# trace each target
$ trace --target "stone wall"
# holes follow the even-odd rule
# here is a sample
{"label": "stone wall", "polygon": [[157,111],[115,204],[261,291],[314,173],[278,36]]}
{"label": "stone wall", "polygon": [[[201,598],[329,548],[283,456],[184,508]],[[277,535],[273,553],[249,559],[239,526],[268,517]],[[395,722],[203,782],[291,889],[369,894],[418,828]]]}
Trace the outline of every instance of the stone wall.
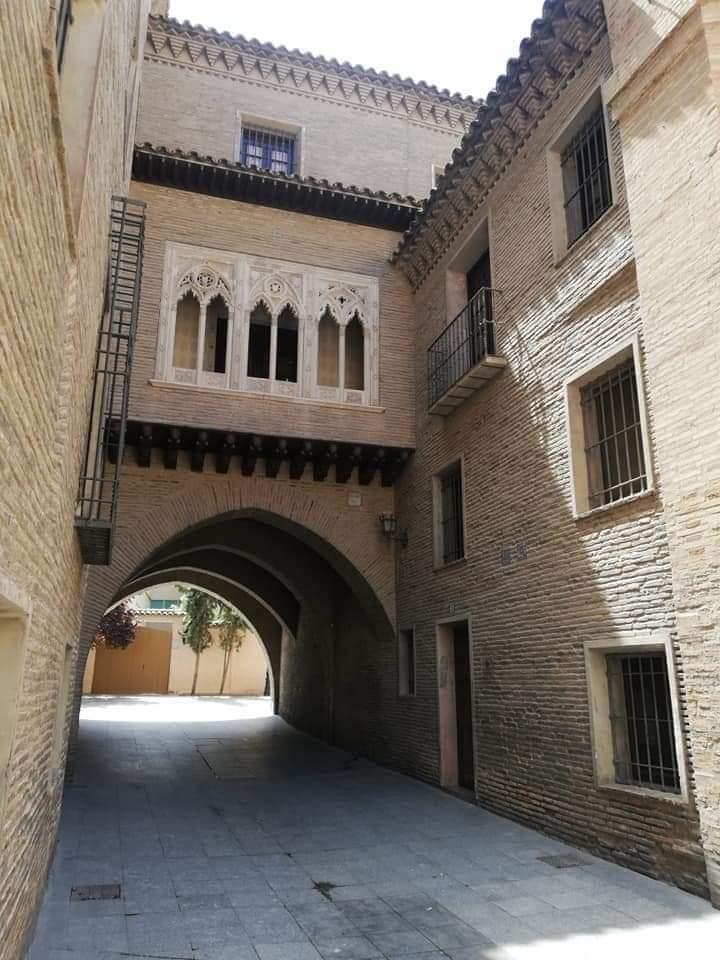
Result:
{"label": "stone wall", "polygon": [[[667,16],[653,29],[653,54],[643,61],[636,52],[647,49],[627,27],[630,21],[639,22],[638,3],[614,0],[606,6],[614,55],[621,64],[634,57],[636,72],[619,75],[611,105],[622,135],[629,205],[635,246],[648,384],[653,403],[656,455],[667,532],[677,624],[677,649],[684,676],[697,803],[713,901],[720,907],[720,581],[720,460],[718,456],[718,383],[720,379],[720,336],[717,325],[719,256],[716,227],[720,218],[720,164],[717,153],[720,130],[717,84],[711,65],[718,58],[717,3],[699,3],[687,17]],[[684,14],[690,3],[671,5]]]}
{"label": "stone wall", "polygon": [[21,956],[53,849],[61,796],[65,725],[63,690],[74,670],[82,595],[83,571],[73,525],[76,490],[85,438],[98,324],[102,313],[111,194],[126,192],[125,146],[133,126],[125,127],[126,100],[138,29],[148,7],[144,1],[109,4],[97,58],[84,83],[97,86],[87,135],[88,153],[81,179],[69,180],[66,160],[68,95],[61,94],[56,68],[55,3],[9,0],[0,7],[0,169],[4,199],[0,205],[0,259],[3,263],[0,415],[4,450],[0,463],[0,593],[20,615],[23,631],[19,683],[14,707],[2,721],[10,743],[7,770],[0,769],[0,957],[7,960]]}
{"label": "stone wall", "polygon": [[[554,257],[546,152],[587,97],[612,73],[608,42],[602,41],[544,118],[448,254],[431,271],[417,292],[416,369],[418,392],[417,452],[397,491],[400,526],[408,529],[409,546],[401,553],[398,626],[416,630],[418,693],[402,702],[395,737],[404,739],[411,764],[429,780],[439,779],[437,623],[467,617],[470,621],[477,798],[482,804],[623,863],[701,893],[706,891],[705,870],[693,803],[596,786],[583,643],[626,635],[674,635],[677,625],[662,490],[577,520],[573,515],[564,382],[618,344],[643,331],[625,191],[619,130],[611,127],[615,206],[557,262]],[[489,215],[493,281],[497,291],[497,352],[508,360],[507,369],[445,419],[427,415],[426,348],[448,322],[446,266],[483,217]],[[432,476],[457,457],[464,461],[466,558],[450,567],[433,570]],[[657,452],[657,400],[650,382],[649,399],[651,446]]]}

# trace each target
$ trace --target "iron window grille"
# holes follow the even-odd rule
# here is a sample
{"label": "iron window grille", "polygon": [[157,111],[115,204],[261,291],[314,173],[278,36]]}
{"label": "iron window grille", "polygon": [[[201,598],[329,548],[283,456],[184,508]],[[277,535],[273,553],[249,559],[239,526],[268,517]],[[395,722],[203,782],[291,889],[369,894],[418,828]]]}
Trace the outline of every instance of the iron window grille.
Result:
{"label": "iron window grille", "polygon": [[666,656],[664,651],[631,654],[611,654],[607,656],[608,685],[610,700],[610,715],[614,755],[615,780],[619,783],[639,786],[677,793],[681,790]]}
{"label": "iron window grille", "polygon": [[482,288],[471,298],[463,309],[428,348],[429,407],[430,407],[488,355],[495,354],[495,312],[494,303],[495,291],[489,288]]}
{"label": "iron window grille", "polygon": [[462,476],[461,466],[459,462],[444,471],[439,478],[441,527],[442,562],[446,564],[462,559],[464,555],[464,530]]}
{"label": "iron window grille", "polygon": [[241,140],[241,161],[243,165],[273,172],[289,174],[295,172],[296,139],[294,135],[286,132],[258,127],[242,129]]}
{"label": "iron window grille", "polygon": [[634,360],[630,359],[581,389],[581,394],[586,444],[585,449],[588,473],[589,506],[593,508],[615,502],[646,490],[648,485],[636,375]]}
{"label": "iron window grille", "polygon": [[66,47],[69,28],[73,22],[72,5],[72,0],[59,0],[57,13],[56,32],[56,42],[57,66],[58,72],[62,69],[62,65]]}
{"label": "iron window grille", "polygon": [[612,199],[609,158],[603,110],[600,106],[574,137],[562,153],[561,164],[565,202],[564,204],[566,221],[568,246],[572,244],[590,228],[611,205]]}
{"label": "iron window grille", "polygon": [[105,310],[98,334],[91,412],[83,468],[80,477],[75,525],[78,531],[83,561],[90,564],[109,564],[117,506],[120,468],[124,447],[133,347],[140,297],[145,215],[145,203],[122,197],[113,197],[111,206],[110,251]]}

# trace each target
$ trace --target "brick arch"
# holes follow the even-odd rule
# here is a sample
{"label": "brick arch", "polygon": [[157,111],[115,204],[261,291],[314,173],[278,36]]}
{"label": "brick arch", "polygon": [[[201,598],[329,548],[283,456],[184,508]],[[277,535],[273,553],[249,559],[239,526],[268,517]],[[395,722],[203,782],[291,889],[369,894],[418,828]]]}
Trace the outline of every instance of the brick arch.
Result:
{"label": "brick arch", "polygon": [[371,611],[375,623],[381,615],[388,628],[394,623],[394,566],[392,550],[383,542],[377,523],[359,536],[357,515],[340,505],[340,501],[330,502],[316,487],[269,481],[265,478],[245,478],[182,474],[182,489],[170,496],[160,496],[157,502],[145,497],[142,482],[148,473],[137,472],[135,477],[139,482],[130,490],[127,481],[122,485],[119,518],[112,561],[108,567],[95,568],[90,572],[82,623],[81,644],[87,648],[101,616],[125,584],[167,544],[190,531],[199,530],[220,518],[252,517],[292,535],[326,560]]}
{"label": "brick arch", "polygon": [[282,632],[292,628],[277,618],[275,613],[269,610],[259,597],[236,582],[213,572],[181,565],[161,567],[128,582],[122,596],[117,596],[112,605],[117,605],[136,593],[164,583],[181,583],[205,590],[236,609],[249,620],[265,652],[272,680],[273,711],[278,712],[279,700],[279,680]]}

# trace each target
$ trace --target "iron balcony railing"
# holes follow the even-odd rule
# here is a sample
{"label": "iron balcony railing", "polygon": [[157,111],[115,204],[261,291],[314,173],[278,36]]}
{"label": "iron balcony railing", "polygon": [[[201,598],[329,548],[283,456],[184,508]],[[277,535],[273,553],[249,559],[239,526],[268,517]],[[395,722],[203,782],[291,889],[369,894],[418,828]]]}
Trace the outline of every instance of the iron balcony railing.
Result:
{"label": "iron balcony railing", "polygon": [[90,564],[109,564],[116,515],[120,469],[125,439],[132,355],[140,296],[145,214],[145,203],[122,197],[113,197],[111,206],[110,255],[105,310],[98,335],[92,402],[84,464],[80,477],[76,521],[83,561]]}
{"label": "iron balcony railing", "polygon": [[464,308],[429,347],[428,356],[429,406],[431,407],[470,371],[487,356],[495,354],[495,290],[483,287],[469,301]]}

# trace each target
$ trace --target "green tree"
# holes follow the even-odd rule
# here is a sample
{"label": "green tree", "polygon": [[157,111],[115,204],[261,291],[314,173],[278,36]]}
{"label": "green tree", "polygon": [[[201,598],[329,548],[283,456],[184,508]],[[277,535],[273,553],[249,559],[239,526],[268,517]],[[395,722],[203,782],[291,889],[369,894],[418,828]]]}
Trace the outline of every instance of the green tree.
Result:
{"label": "green tree", "polygon": [[240,648],[248,630],[248,622],[244,617],[226,604],[218,603],[217,622],[219,629],[219,644],[223,652],[223,665],[221,682],[219,694],[223,695],[231,658],[233,653]]}
{"label": "green tree", "polygon": [[216,619],[218,605],[216,600],[206,592],[191,588],[181,588],[181,609],[183,617],[182,641],[194,651],[196,657],[191,692],[193,696],[196,692],[200,656],[212,643],[211,627]]}

